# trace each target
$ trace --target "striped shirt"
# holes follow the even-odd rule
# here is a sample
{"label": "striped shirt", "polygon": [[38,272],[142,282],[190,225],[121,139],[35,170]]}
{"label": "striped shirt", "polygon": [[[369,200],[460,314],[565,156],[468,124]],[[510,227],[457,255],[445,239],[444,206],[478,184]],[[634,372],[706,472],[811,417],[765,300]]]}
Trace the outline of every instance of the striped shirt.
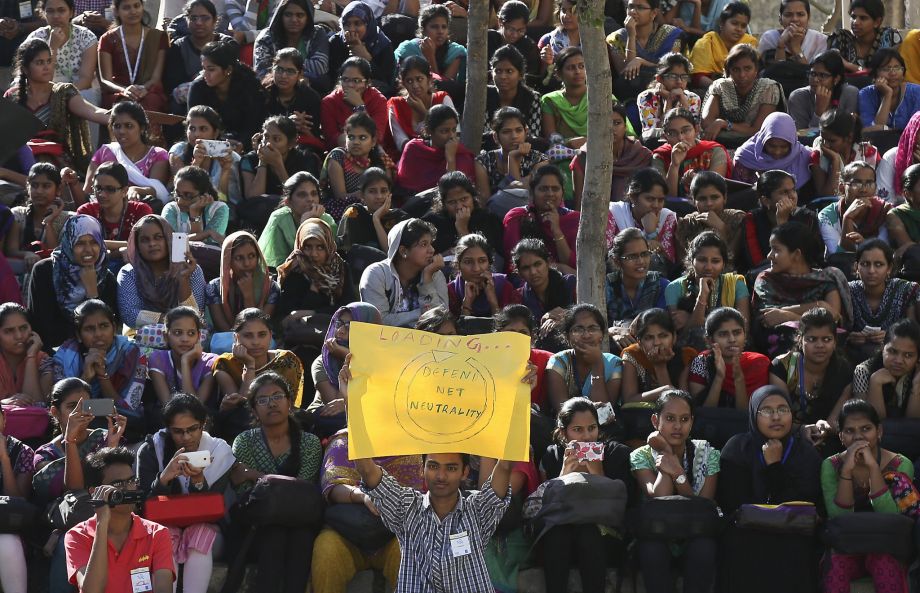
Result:
{"label": "striped shirt", "polygon": [[[499,498],[491,488],[491,478],[484,483],[481,490],[461,495],[454,510],[441,520],[431,506],[428,493],[423,494],[411,488],[401,487],[395,479],[384,471],[382,480],[376,488],[367,491],[378,510],[385,526],[395,534],[400,544],[401,554],[396,593],[490,593],[494,591],[484,557],[484,550],[510,502],[511,486],[504,498]],[[453,558],[450,535],[464,534],[468,536],[471,553]]]}

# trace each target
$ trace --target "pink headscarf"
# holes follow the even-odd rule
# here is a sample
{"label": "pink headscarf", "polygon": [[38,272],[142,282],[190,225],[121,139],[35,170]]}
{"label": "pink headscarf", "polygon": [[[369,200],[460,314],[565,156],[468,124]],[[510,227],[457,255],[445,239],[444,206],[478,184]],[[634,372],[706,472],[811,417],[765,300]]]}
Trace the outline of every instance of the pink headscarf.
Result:
{"label": "pink headscarf", "polygon": [[[810,168],[811,150],[803,145],[798,140],[796,126],[792,117],[785,113],[775,112],[766,117],[761,128],[737,150],[734,159],[735,164],[740,164],[752,171],[759,172],[770,170],[784,170],[794,176],[797,190],[806,184],[811,178]],[[768,155],[764,150],[764,146],[769,139],[778,138],[789,142],[791,146],[790,152],[784,158],[776,159]]]}
{"label": "pink headscarf", "polygon": [[905,127],[900,137],[896,154],[894,168],[894,183],[896,195],[900,196],[902,192],[902,175],[907,168],[914,163],[913,155],[920,132],[920,112],[916,112],[911,118]]}

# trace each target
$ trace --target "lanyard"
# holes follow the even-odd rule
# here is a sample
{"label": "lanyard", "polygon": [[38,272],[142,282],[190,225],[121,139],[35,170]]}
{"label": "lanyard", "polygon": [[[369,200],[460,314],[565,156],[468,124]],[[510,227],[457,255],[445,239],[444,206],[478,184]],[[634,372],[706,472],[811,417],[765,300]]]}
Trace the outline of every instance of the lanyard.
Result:
{"label": "lanyard", "polygon": [[799,357],[798,366],[799,390],[800,412],[803,416],[806,412],[807,406],[807,399],[805,391],[805,377],[804,356],[804,352]]}
{"label": "lanyard", "polygon": [[125,37],[123,27],[119,26],[119,32],[124,54],[126,67],[129,73],[130,83],[134,85],[139,71],[140,65],[145,39],[145,35],[142,28],[142,33],[136,59],[133,68],[131,66]]}
{"label": "lanyard", "polygon": [[[784,454],[780,462],[781,465],[785,464],[791,452],[792,447],[794,442],[794,437],[790,436],[789,441],[785,449]],[[766,465],[765,457],[761,451],[759,454],[761,460],[764,465]]]}

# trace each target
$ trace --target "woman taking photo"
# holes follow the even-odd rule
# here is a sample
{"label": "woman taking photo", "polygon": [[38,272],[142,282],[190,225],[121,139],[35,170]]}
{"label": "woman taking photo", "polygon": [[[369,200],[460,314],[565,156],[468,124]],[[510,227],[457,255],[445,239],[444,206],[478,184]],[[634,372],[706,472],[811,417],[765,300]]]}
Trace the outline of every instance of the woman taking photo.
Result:
{"label": "woman taking photo", "polygon": [[281,290],[277,282],[271,279],[265,258],[254,236],[245,231],[237,231],[225,237],[221,250],[220,275],[208,283],[206,294],[207,303],[213,328],[217,332],[229,332],[235,318],[242,310],[254,307],[271,316],[281,296]]}
{"label": "woman taking photo", "polygon": [[125,266],[117,273],[118,299],[121,321],[134,330],[162,321],[168,311],[179,305],[189,306],[200,312],[204,308],[206,283],[203,273],[188,250],[185,255],[184,262],[172,263],[172,229],[166,220],[157,215],[146,215],[133,226],[128,241]]}
{"label": "woman taking photo", "polygon": [[843,61],[839,52],[830,50],[821,53],[812,60],[807,74],[809,86],[797,89],[790,94],[788,102],[788,113],[792,116],[798,130],[818,127],[820,117],[827,111],[833,108],[849,114],[858,112],[858,89],[846,82],[846,72]]}
{"label": "woman taking photo", "polygon": [[[317,483],[323,448],[315,435],[303,432],[291,415],[293,407],[291,386],[283,377],[273,372],[266,372],[252,382],[252,395],[249,403],[258,421],[258,427],[242,432],[233,442],[232,455],[248,470],[245,475],[246,483],[239,489],[243,494],[252,487],[252,482],[266,474],[277,474]],[[260,526],[256,528],[256,543],[251,549],[257,550],[258,578],[261,585],[267,591],[305,591],[309,582],[311,557],[316,531],[307,527]]]}
{"label": "woman taking photo", "polygon": [[903,129],[913,114],[920,110],[920,85],[905,81],[906,63],[898,51],[892,47],[877,50],[869,63],[870,73],[875,83],[859,90],[859,111],[862,121],[867,125],[866,131],[890,128]]}
{"label": "woman taking photo", "polygon": [[[434,197],[430,212],[424,216],[423,220],[433,225],[436,230],[434,245],[436,252],[446,255],[454,249],[461,237],[474,233],[482,235],[493,252],[502,248],[502,229],[501,222],[495,215],[479,205],[477,191],[470,179],[460,171],[453,171],[444,174],[438,182],[438,192]],[[501,269],[502,265],[497,265],[495,269]]]}
{"label": "woman taking photo", "polygon": [[[699,139],[700,129],[697,120],[690,111],[680,108],[669,110],[665,115],[662,123],[663,135],[667,143],[655,149],[652,153],[652,164],[668,181],[668,196],[692,196],[691,184],[698,173],[709,172],[724,177],[731,177],[731,160],[725,147],[717,142]],[[722,190],[723,197],[727,192]]]}
{"label": "woman taking photo", "polygon": [[26,309],[16,303],[3,303],[0,307],[0,400],[9,405],[30,406],[44,404],[46,391],[50,388],[50,381],[43,385],[40,379],[39,366],[49,356],[42,351],[43,342],[39,334],[34,331],[30,323],[30,317]]}
{"label": "woman taking photo", "polygon": [[106,247],[99,222],[91,216],[78,214],[68,219],[62,230],[60,245],[52,252],[51,257],[41,261],[33,267],[28,290],[31,316],[34,321],[33,328],[41,338],[48,352],[72,336],[74,308],[89,299],[99,299],[113,309],[117,309],[117,286],[114,275],[107,267]]}
{"label": "woman taking photo", "polygon": [[368,61],[359,57],[350,57],[342,64],[338,72],[340,85],[321,100],[321,116],[322,130],[326,145],[326,150],[345,146],[347,138],[346,123],[350,116],[359,111],[363,112],[372,118],[376,126],[376,142],[382,145],[388,124],[387,113],[387,101],[383,94],[371,85],[371,68]]}
{"label": "woman taking photo", "polygon": [[875,409],[883,420],[887,417],[900,418],[920,418],[920,375],[917,371],[917,360],[920,353],[920,326],[912,319],[903,319],[890,326],[886,334],[884,346],[869,359],[857,365],[853,373],[852,392],[851,398],[867,400]]}
{"label": "woman taking photo", "polygon": [[340,31],[329,37],[329,72],[339,72],[342,64],[351,56],[359,57],[368,61],[371,66],[370,84],[386,95],[390,95],[392,82],[395,78],[397,65],[391,41],[379,27],[373,10],[365,1],[353,0],[344,7],[339,18]]}
{"label": "woman taking photo", "polygon": [[624,403],[639,402],[656,402],[668,392],[678,389],[685,391],[688,389],[688,375],[690,363],[698,355],[695,349],[687,347],[679,348],[677,340],[677,332],[670,315],[664,309],[654,308],[642,312],[636,319],[636,343],[630,345],[622,350],[623,368],[623,377],[621,388]]}
{"label": "woman taking photo", "polygon": [[282,199],[277,209],[272,212],[259,238],[259,244],[264,254],[267,266],[277,269],[295,249],[295,237],[297,230],[302,223],[311,218],[319,218],[328,224],[332,229],[336,229],[335,221],[325,210],[321,203],[321,194],[318,180],[310,173],[302,171],[294,174],[283,184]]}
{"label": "woman taking photo", "polygon": [[110,258],[120,265],[122,257],[119,249],[127,246],[130,232],[134,224],[145,216],[152,214],[151,206],[144,202],[129,198],[130,178],[124,166],[116,162],[108,162],[100,164],[95,172],[92,185],[89,186],[96,201],[86,202],[77,209],[77,215],[86,215],[92,217],[99,223]]}
{"label": "woman taking photo", "polygon": [[176,114],[184,114],[187,109],[188,94],[192,83],[201,72],[201,52],[208,43],[219,41],[230,41],[231,37],[215,31],[219,20],[217,9],[211,0],[191,0],[183,7],[183,14],[188,26],[188,34],[174,40],[167,51],[165,59],[165,69],[163,73],[163,83],[164,89],[169,98],[169,112]]}
{"label": "woman taking photo", "polygon": [[[163,495],[176,496],[205,492],[222,493],[227,489],[236,460],[229,445],[222,439],[213,437],[205,430],[209,415],[203,403],[192,394],[178,393],[165,404],[162,411],[164,428],[147,437],[137,452],[137,478],[139,488],[149,496]],[[218,525],[213,523],[196,523],[183,527],[169,526],[174,560],[181,567],[183,590],[189,593],[206,593],[211,577],[215,543],[223,539]],[[185,454],[198,451],[209,452],[211,462],[205,467],[197,467]]]}
{"label": "woman taking photo", "polygon": [[143,0],[114,0],[113,4],[116,27],[101,35],[98,45],[99,67],[103,107],[109,107],[122,100],[135,101],[149,111],[166,111],[168,103],[162,84],[168,40],[166,33],[149,26],[150,16],[145,12]]}
{"label": "woman taking photo", "polygon": [[181,168],[191,165],[198,167],[208,172],[212,184],[223,197],[222,201],[234,206],[240,202],[242,194],[239,166],[240,156],[235,150],[229,150],[222,156],[210,156],[206,145],[208,141],[218,140],[223,132],[223,124],[218,113],[206,105],[198,105],[189,110],[185,120],[186,140],[178,142],[169,149],[170,171],[174,177]]}
{"label": "woman taking photo", "polygon": [[304,58],[304,73],[313,87],[317,88],[319,92],[327,92],[330,87],[329,76],[329,42],[324,27],[317,27],[314,18],[314,7],[312,3],[301,0],[282,0],[277,6],[268,27],[260,32],[255,41],[253,60],[254,70],[260,79],[268,75],[275,54],[283,48],[292,47],[297,49]]}
{"label": "woman taking photo", "polygon": [[430,64],[422,56],[409,56],[400,62],[399,78],[405,93],[390,98],[387,102],[387,109],[390,134],[396,153],[401,153],[408,142],[423,135],[429,110],[434,106],[442,104],[454,107],[454,103],[446,91],[436,90],[433,84],[431,68]]}
{"label": "woman taking photo", "polygon": [[505,275],[491,272],[494,257],[492,249],[485,237],[479,234],[469,234],[461,237],[454,251],[458,272],[458,276],[448,284],[449,310],[455,316],[491,317],[508,304],[514,304],[517,299],[517,294]]}
{"label": "woman taking photo", "polygon": [[668,191],[667,182],[661,174],[653,168],[648,167],[636,171],[630,179],[626,189],[625,200],[610,203],[610,212],[613,223],[613,233],[618,234],[624,230],[632,228],[638,229],[649,244],[648,248],[652,253],[652,267],[660,271],[665,271],[677,261],[677,255],[674,237],[677,225],[676,213],[664,207],[665,197]]}

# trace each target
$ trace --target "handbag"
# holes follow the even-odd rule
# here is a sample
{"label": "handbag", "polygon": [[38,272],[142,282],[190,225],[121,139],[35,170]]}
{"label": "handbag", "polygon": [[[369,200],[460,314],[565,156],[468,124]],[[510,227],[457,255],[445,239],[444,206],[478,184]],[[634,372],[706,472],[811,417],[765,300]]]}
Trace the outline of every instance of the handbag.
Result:
{"label": "handbag", "polygon": [[920,518],[920,494],[913,482],[907,474],[897,471],[887,471],[883,475],[889,489],[890,493],[896,504],[900,513],[913,519]]}
{"label": "handbag", "polygon": [[283,323],[283,340],[285,348],[290,349],[297,346],[312,346],[318,348],[322,348],[332,316],[328,314],[315,314],[304,317],[292,319]]}
{"label": "handbag", "polygon": [[69,530],[79,523],[89,519],[96,513],[90,502],[91,496],[87,490],[74,490],[66,493],[51,503],[45,516],[54,529],[63,532]]}
{"label": "handbag", "polygon": [[[536,534],[535,540],[539,540],[548,530],[557,525],[584,524],[596,524],[614,528],[622,527],[627,500],[627,490],[622,480],[615,480],[602,476],[578,472],[574,472],[547,481],[528,498],[528,504],[536,496],[541,504],[531,520],[531,527]],[[529,515],[535,505],[529,505],[532,509],[525,509],[525,517]]]}
{"label": "handbag", "polygon": [[723,528],[722,515],[714,501],[705,497],[674,495],[646,499],[640,507],[633,526],[634,533],[641,539],[672,540],[680,540],[698,537],[717,537]]}
{"label": "handbag", "polygon": [[21,533],[33,524],[38,512],[38,508],[27,500],[21,497],[0,496],[0,533]]}
{"label": "handbag", "polygon": [[829,520],[824,534],[825,541],[835,552],[843,554],[890,554],[905,562],[909,561],[913,555],[913,532],[915,521],[909,517],[898,513],[883,513],[862,512],[858,513],[845,513]]}
{"label": "handbag", "polygon": [[817,514],[815,505],[811,502],[791,501],[777,505],[757,504],[744,504],[736,511],[735,520],[736,527],[782,534],[813,536],[817,523]]}
{"label": "handbag", "polygon": [[177,495],[164,495],[152,496],[145,501],[144,514],[146,519],[166,526],[183,527],[201,523],[215,523],[223,519],[225,512],[224,498],[222,494],[217,492],[206,492]]}
{"label": "handbag", "polygon": [[325,510],[325,523],[348,541],[363,551],[370,552],[383,548],[395,535],[384,526],[381,518],[372,514],[364,504],[334,504]]}
{"label": "handbag", "polygon": [[287,476],[271,474],[262,477],[258,480],[246,499],[239,507],[245,522],[255,526],[274,525],[290,527],[321,527],[323,519],[324,503],[321,493],[316,485],[306,481]]}
{"label": "handbag", "polygon": [[46,437],[50,421],[50,417],[47,408],[36,406],[3,405],[2,407],[6,422],[4,433],[23,441],[27,441]]}

